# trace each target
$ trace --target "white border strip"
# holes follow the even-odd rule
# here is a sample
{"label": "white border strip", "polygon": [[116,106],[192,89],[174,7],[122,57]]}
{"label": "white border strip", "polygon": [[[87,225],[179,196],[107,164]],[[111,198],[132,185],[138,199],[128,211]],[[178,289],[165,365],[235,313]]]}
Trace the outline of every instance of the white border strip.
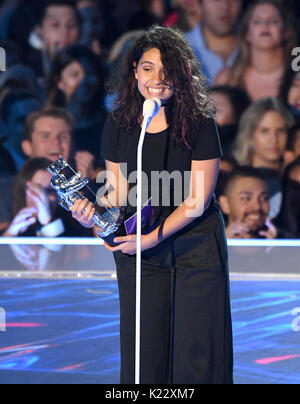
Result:
{"label": "white border strip", "polygon": [[293,280],[300,281],[300,274],[294,273],[238,273],[232,272],[231,271],[230,276],[231,281],[257,281],[261,280],[276,281],[291,281]]}
{"label": "white border strip", "polygon": [[228,240],[228,246],[233,247],[300,247],[300,240],[264,240],[258,239],[248,240],[242,239],[244,240],[236,240],[230,239],[232,240]]}
{"label": "white border strip", "polygon": [[[72,246],[84,245],[95,246],[104,245],[103,239],[95,238],[31,238],[25,238],[18,237],[14,238],[0,238],[0,245],[65,245]],[[232,240],[228,240],[228,246],[231,247],[300,247],[300,240],[234,240],[230,239]]]}
{"label": "white border strip", "polygon": [[109,280],[113,280],[117,279],[117,275],[115,270],[107,271],[73,271],[75,270],[65,271],[29,271],[24,270],[22,271],[12,271],[0,270],[0,279],[15,279],[13,278],[22,279],[75,279],[90,279]]}
{"label": "white border strip", "polygon": [[[104,244],[103,240],[99,238],[37,238],[23,238],[19,237],[13,238],[0,238],[0,245],[57,245],[78,246],[82,245],[95,246],[103,246]],[[300,247],[300,240],[244,240],[235,240],[232,239],[228,240],[228,247]]]}
{"label": "white border strip", "polygon": [[[11,271],[0,270],[0,279],[37,279],[60,280],[88,280],[93,279],[106,281],[115,280],[117,279],[116,271],[87,271]],[[230,281],[233,282],[245,281],[249,282],[256,281],[254,282],[265,281],[292,281],[300,282],[300,274],[296,274],[288,273],[290,274],[278,273],[277,274],[271,273],[230,273]]]}
{"label": "white border strip", "polygon": [[97,238],[37,238],[39,237],[33,238],[20,238],[0,238],[0,245],[42,245],[49,246],[53,245],[66,246],[78,246],[82,245],[95,246],[104,245],[104,240]]}

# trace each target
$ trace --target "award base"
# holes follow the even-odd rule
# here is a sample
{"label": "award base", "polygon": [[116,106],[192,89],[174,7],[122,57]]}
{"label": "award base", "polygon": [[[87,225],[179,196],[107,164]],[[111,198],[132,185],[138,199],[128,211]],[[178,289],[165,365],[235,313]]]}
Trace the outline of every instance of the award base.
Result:
{"label": "award base", "polygon": [[[76,201],[86,199],[84,194],[85,188],[89,189],[88,186],[89,180],[86,178],[79,172],[74,171],[72,167],[61,156],[56,162],[51,164],[48,169],[52,176],[50,184],[53,189],[57,192],[58,200],[58,204],[67,211],[70,211]],[[96,211],[93,218],[93,222],[101,229],[101,233],[99,233],[99,237],[106,241],[109,245],[113,246],[117,245],[113,241],[118,231],[123,225],[123,214],[121,210],[115,207],[109,208],[103,206],[102,208],[95,205]],[[99,213],[102,209],[103,213]]]}
{"label": "award base", "polygon": [[[52,174],[51,187],[57,192],[58,200],[58,204],[68,212],[77,200],[89,199],[85,197],[85,188],[89,189],[88,186],[89,180],[83,176],[80,172],[75,172],[71,166],[61,157],[57,161],[49,166],[48,171]],[[121,243],[115,243],[114,239],[119,236],[125,236],[137,233],[137,215],[133,214],[125,222],[126,208],[122,209],[114,207],[98,206],[95,204],[96,211],[93,218],[93,222],[101,229],[97,235],[113,248]],[[155,226],[154,210],[152,206],[152,199],[150,198],[142,210],[142,234],[146,234],[152,231]]]}

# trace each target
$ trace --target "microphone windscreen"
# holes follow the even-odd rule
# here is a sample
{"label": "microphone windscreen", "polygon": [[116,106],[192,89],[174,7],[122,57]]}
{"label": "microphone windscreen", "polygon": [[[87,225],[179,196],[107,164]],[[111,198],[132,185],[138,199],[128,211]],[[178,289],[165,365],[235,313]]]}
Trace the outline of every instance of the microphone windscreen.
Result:
{"label": "microphone windscreen", "polygon": [[148,99],[144,102],[143,109],[143,114],[144,118],[145,116],[153,118],[158,113],[160,108],[161,108],[161,100],[158,98],[154,98],[152,99]]}

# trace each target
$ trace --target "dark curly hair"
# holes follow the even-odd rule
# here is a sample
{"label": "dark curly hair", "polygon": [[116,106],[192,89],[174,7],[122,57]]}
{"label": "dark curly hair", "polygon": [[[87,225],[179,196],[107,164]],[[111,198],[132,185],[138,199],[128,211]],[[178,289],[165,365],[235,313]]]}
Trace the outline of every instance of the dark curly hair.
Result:
{"label": "dark curly hair", "polygon": [[141,113],[144,100],[138,89],[137,83],[134,73],[134,66],[137,66],[144,53],[148,50],[155,48],[160,50],[166,85],[171,82],[175,92],[166,108],[167,121],[171,129],[171,133],[178,145],[192,149],[195,145],[203,120],[214,116],[215,108],[208,94],[207,80],[203,74],[199,63],[195,55],[180,31],[172,28],[164,28],[155,26],[146,32],[134,43],[116,75],[109,84],[109,90],[117,95],[112,115],[129,133],[141,118]]}

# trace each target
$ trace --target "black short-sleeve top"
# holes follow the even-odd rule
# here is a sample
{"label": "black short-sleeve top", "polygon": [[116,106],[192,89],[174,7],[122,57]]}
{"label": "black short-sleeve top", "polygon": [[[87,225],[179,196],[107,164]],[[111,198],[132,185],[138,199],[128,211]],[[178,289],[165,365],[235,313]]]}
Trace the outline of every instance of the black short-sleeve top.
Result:
{"label": "black short-sleeve top", "polygon": [[[191,163],[195,160],[199,161],[220,158],[222,154],[220,139],[214,119],[202,119],[199,125],[199,137],[193,150],[187,148],[178,147],[175,140],[171,136],[169,128],[159,133],[146,133],[143,149],[143,172],[147,174],[149,188],[148,197],[152,196],[155,191],[151,186],[151,173],[156,172],[163,172],[174,173],[175,171],[179,172],[183,175],[191,172]],[[141,127],[137,124],[132,131],[128,134],[125,128],[120,127],[110,114],[104,126],[102,140],[101,155],[103,159],[113,162],[126,164],[126,170],[125,175],[128,179],[130,174],[137,171],[137,149],[141,131]],[[182,182],[186,189],[181,192],[187,192],[186,187],[190,185],[187,180]],[[130,182],[130,186],[137,185]]]}

